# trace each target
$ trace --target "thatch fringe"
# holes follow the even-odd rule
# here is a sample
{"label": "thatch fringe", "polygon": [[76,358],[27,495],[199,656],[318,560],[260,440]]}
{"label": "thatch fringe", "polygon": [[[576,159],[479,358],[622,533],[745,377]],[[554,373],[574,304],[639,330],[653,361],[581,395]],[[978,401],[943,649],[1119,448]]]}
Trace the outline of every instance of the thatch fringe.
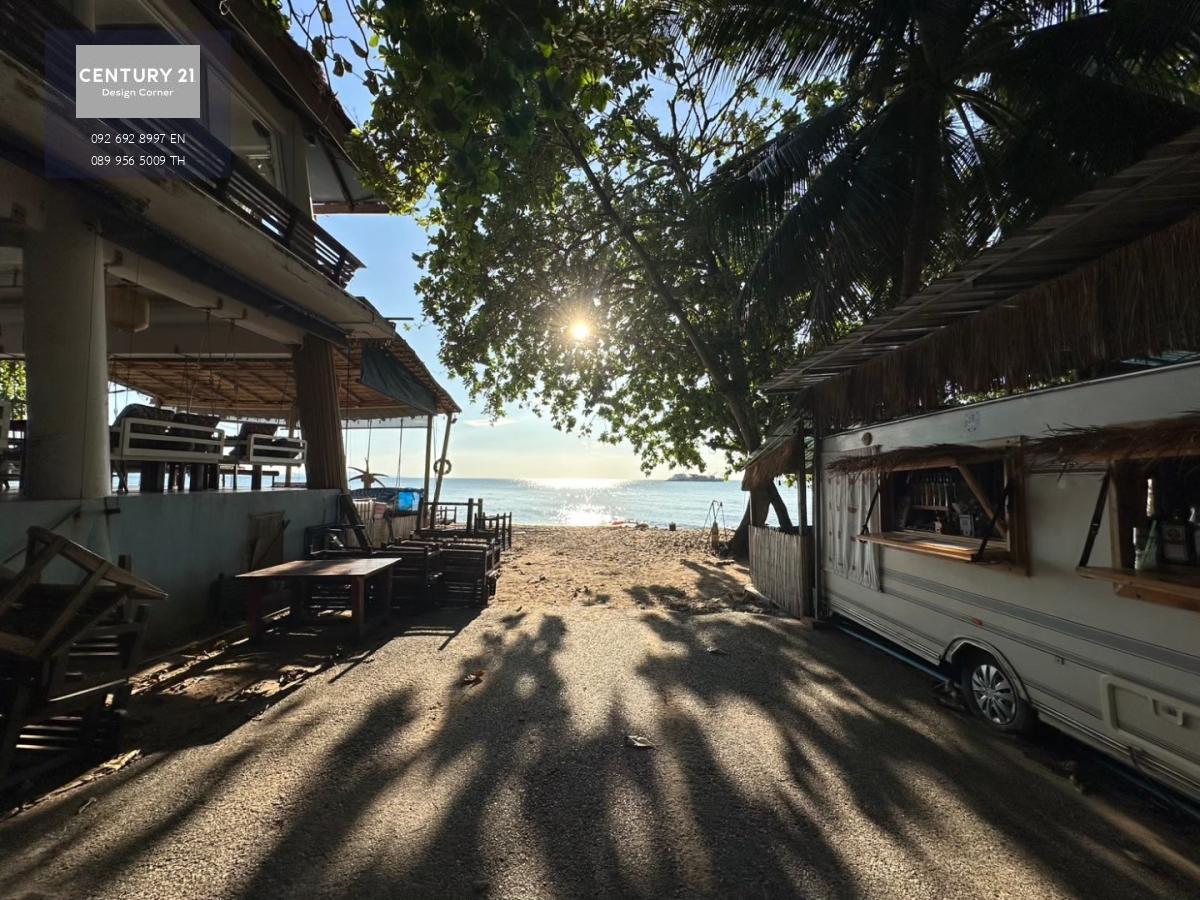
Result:
{"label": "thatch fringe", "polygon": [[826,430],[873,422],[943,407],[950,396],[1024,391],[1106,362],[1176,350],[1200,350],[1200,214],[1176,224],[1109,253],[1065,275],[1025,291],[1018,296],[811,388],[811,402]]}
{"label": "thatch fringe", "polygon": [[1081,460],[1109,460],[1116,461],[1163,457],[1200,456],[1200,413],[1193,412],[1182,417],[1116,426],[1084,427],[1056,429],[1045,437],[1031,441],[1025,445],[1030,452],[1049,457],[1068,465]]}
{"label": "thatch fringe", "polygon": [[[1200,456],[1200,412],[1189,412],[1182,417],[1110,426],[1069,427],[1051,430],[1041,437],[1023,440],[1019,446],[1024,455],[1046,458],[1066,466],[1083,463],[1190,456]],[[931,463],[968,465],[996,458],[1012,448],[953,444],[952,443],[900,448],[872,455],[852,455],[839,458],[826,464],[826,471],[842,474],[870,471],[879,474],[920,467]]]}
{"label": "thatch fringe", "polygon": [[803,440],[798,425],[792,424],[792,433],[787,433],[782,429],[768,439],[760,450],[749,459],[745,467],[741,486],[744,491],[766,488],[775,478],[785,474],[793,474],[801,470],[804,450]]}
{"label": "thatch fringe", "polygon": [[826,464],[826,471],[842,474],[870,471],[879,474],[886,474],[901,469],[919,467],[935,461],[954,461],[959,464],[968,464],[996,458],[1005,452],[1005,448],[989,448],[957,444],[939,444],[914,447],[907,447],[870,455],[853,455],[841,457]]}

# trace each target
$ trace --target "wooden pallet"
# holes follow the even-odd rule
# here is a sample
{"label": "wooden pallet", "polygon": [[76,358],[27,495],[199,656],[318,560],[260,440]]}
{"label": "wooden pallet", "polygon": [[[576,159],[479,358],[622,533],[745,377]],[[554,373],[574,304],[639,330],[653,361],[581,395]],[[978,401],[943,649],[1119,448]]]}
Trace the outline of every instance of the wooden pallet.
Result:
{"label": "wooden pallet", "polygon": [[[136,601],[161,599],[164,593],[81,546],[39,527],[29,528],[25,567],[19,572],[0,572],[0,788],[20,783],[54,765],[111,749],[129,693],[128,677],[138,666],[149,607]],[[51,564],[68,563],[81,573],[76,583],[45,583],[42,579]]]}
{"label": "wooden pallet", "polygon": [[[0,583],[0,653],[28,660],[38,660],[67,646],[118,604],[128,600],[157,600],[166,596],[163,592],[80,545],[40,527],[29,528],[25,567],[15,576]],[[46,568],[57,559],[72,564],[84,574],[82,580],[74,584],[44,584],[41,580]]]}

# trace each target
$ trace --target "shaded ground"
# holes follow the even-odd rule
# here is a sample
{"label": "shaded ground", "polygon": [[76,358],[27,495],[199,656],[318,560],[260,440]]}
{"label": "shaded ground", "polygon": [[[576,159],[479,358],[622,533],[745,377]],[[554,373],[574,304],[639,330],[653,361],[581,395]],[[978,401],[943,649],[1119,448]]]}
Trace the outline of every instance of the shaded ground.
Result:
{"label": "shaded ground", "polygon": [[[611,602],[591,604],[570,592],[558,606],[507,568],[499,601],[478,617],[448,609],[404,620],[353,657],[337,651],[336,637],[270,639],[279,666],[304,668],[273,693],[222,693],[237,670],[249,686],[271,684],[269,658],[237,644],[163,679],[174,686],[210,671],[222,690],[180,689],[158,704],[191,703],[193,729],[157,729],[153,703],[138,703],[145,757],[0,822],[0,896],[29,897],[573,897],[577,896],[1186,897],[1200,893],[1197,829],[1130,794],[1081,795],[1068,780],[1026,756],[1030,746],[993,736],[971,721],[934,703],[927,677],[834,631],[813,632],[790,620],[738,610],[696,615],[637,601],[674,582],[687,597],[708,595],[706,562],[688,581],[625,576]],[[546,577],[578,577],[585,569],[568,561]],[[629,748],[628,734],[646,736],[653,749]],[[482,680],[469,687],[462,678],[480,669]]]}

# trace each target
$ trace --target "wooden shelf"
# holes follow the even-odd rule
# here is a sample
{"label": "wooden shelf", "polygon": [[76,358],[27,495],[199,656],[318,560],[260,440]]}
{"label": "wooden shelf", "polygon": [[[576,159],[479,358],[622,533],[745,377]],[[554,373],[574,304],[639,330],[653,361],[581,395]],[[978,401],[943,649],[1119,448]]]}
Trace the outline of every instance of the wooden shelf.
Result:
{"label": "wooden shelf", "polygon": [[1088,579],[1107,581],[1116,585],[1118,595],[1174,607],[1200,611],[1200,575],[1179,575],[1156,571],[1152,572],[1087,566],[1077,568],[1077,574]]}
{"label": "wooden shelf", "polygon": [[[971,563],[976,562],[974,557],[983,539],[949,535],[940,535],[929,533],[905,531],[858,535],[855,540],[901,550]],[[1004,542],[992,540],[979,563],[1010,562],[1008,547]]]}

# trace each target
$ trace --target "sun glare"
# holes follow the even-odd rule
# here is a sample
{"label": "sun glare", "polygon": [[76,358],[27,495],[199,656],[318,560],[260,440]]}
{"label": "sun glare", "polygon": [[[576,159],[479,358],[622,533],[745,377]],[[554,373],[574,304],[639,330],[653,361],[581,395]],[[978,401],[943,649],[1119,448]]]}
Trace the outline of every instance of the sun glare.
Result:
{"label": "sun glare", "polygon": [[577,320],[571,324],[569,331],[572,339],[578,342],[585,341],[591,337],[592,331],[590,324],[583,320]]}

